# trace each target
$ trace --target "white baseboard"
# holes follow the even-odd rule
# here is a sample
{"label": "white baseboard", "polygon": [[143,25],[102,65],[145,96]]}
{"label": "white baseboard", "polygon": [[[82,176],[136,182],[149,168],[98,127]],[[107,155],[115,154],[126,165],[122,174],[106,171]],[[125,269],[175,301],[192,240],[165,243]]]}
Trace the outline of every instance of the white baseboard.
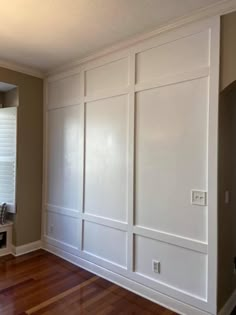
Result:
{"label": "white baseboard", "polygon": [[163,306],[179,314],[184,315],[210,315],[210,314],[201,310],[179,301],[134,281],[113,272],[95,264],[65,251],[59,248],[54,246],[47,243],[43,243],[42,246],[43,249],[56,255],[78,266],[112,282],[122,287],[139,295]]}
{"label": "white baseboard", "polygon": [[35,251],[41,248],[42,248],[42,244],[41,240],[39,240],[37,241],[20,246],[12,246],[12,253],[14,256],[18,256]]}
{"label": "white baseboard", "polygon": [[236,288],[235,290],[230,297],[226,303],[223,307],[218,314],[219,315],[230,315],[233,310],[236,306]]}

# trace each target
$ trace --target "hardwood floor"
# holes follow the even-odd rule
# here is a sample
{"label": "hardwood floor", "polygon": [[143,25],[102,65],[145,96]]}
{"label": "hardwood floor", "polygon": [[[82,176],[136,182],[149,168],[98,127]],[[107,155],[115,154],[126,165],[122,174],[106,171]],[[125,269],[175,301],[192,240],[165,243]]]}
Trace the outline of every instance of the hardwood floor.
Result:
{"label": "hardwood floor", "polygon": [[0,258],[0,315],[27,315],[31,314],[40,315],[47,315],[51,314],[56,315],[64,314],[69,315],[85,315],[89,314],[104,315],[132,314],[149,315],[153,314],[162,315],[175,315],[175,313],[136,295],[114,284],[63,260],[43,250],[41,250],[19,257],[15,258],[11,255]]}

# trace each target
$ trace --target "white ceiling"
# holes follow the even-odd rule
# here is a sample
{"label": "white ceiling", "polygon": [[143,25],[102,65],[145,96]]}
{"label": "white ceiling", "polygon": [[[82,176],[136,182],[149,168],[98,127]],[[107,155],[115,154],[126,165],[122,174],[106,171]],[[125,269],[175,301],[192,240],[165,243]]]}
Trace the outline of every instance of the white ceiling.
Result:
{"label": "white ceiling", "polygon": [[55,67],[82,57],[115,43],[129,38],[140,33],[152,30],[160,26],[168,23],[187,14],[191,14],[196,10],[221,1],[217,0],[12,0],[10,1],[1,1],[0,13],[0,59],[7,61],[29,66],[42,71],[47,71]]}

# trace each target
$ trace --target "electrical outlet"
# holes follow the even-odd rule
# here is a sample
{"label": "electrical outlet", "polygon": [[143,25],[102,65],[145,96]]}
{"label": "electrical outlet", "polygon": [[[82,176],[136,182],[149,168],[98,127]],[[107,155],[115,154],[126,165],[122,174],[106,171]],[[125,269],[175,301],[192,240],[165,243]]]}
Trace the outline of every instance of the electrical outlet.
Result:
{"label": "electrical outlet", "polygon": [[152,268],[153,272],[161,274],[160,273],[160,261],[153,260],[152,263]]}
{"label": "electrical outlet", "polygon": [[52,226],[51,224],[49,227],[49,233],[52,234],[53,234],[54,228],[53,224]]}

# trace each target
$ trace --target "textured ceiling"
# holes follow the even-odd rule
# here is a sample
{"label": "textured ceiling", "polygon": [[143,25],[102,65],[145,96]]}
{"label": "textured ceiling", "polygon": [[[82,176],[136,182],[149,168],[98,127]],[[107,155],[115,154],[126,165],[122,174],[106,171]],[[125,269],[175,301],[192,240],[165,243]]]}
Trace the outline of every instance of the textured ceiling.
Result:
{"label": "textured ceiling", "polygon": [[29,66],[42,71],[46,71],[60,65],[85,56],[98,50],[143,32],[152,30],[160,26],[168,23],[187,14],[191,14],[196,10],[221,1],[217,0],[13,0],[9,1],[1,1],[0,17],[0,59],[7,61]]}

